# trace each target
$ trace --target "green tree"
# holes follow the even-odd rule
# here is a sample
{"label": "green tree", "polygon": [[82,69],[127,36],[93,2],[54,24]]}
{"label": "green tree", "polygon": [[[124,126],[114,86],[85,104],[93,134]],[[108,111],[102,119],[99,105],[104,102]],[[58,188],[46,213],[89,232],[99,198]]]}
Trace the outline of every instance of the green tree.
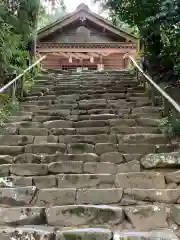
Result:
{"label": "green tree", "polygon": [[56,0],[56,4],[52,7],[52,5],[50,11],[48,11],[44,8],[43,4],[43,0],[41,3],[40,12],[38,20],[38,28],[41,28],[54,22],[62,18],[67,12],[66,7],[64,3],[64,0]]}
{"label": "green tree", "polygon": [[[174,72],[174,67],[178,68],[179,56],[177,56],[177,52],[179,52],[179,39],[180,5],[180,0],[114,0],[96,0],[101,2],[102,6],[110,11],[111,15],[115,21],[122,21],[128,24],[132,27],[138,27],[141,42],[144,46],[144,52],[149,72],[153,77],[157,76],[158,80],[165,80],[167,71],[171,73],[170,75],[177,79]],[[159,78],[159,71],[162,74]]]}
{"label": "green tree", "polygon": [[1,48],[0,57],[1,64],[0,69],[0,78],[1,76],[0,84],[3,84],[7,82],[7,75],[16,73],[17,74],[26,67],[26,59],[28,56],[27,45],[30,40],[31,42],[35,35],[37,22],[37,16],[38,16],[40,0],[1,0],[0,3],[0,50]]}

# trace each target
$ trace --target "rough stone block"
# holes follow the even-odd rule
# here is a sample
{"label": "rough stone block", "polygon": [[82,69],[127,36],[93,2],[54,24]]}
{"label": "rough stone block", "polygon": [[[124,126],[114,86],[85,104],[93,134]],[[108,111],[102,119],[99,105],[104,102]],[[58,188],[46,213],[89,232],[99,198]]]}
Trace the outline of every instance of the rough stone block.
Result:
{"label": "rough stone block", "polygon": [[140,165],[139,161],[134,160],[132,161],[127,163],[121,164],[117,166],[117,173],[121,173],[136,172],[140,172]]}
{"label": "rough stone block", "polygon": [[165,168],[169,167],[169,168],[173,167],[177,167],[180,166],[180,153],[178,152],[173,152],[171,153],[167,153],[149,154],[147,155],[141,159],[141,163],[143,167],[147,169],[158,168]]}
{"label": "rough stone block", "polygon": [[10,176],[8,177],[7,178],[8,184],[13,187],[20,187],[33,186],[32,177],[28,177],[14,176]]}
{"label": "rough stone block", "polygon": [[18,227],[14,228],[10,227],[4,227],[0,228],[0,238],[1,240],[24,239],[33,239],[33,238],[37,239],[41,239],[52,240],[54,237],[54,229],[50,227],[42,226],[33,226],[29,225],[31,226]]}
{"label": "rough stone block", "polygon": [[48,134],[48,129],[44,128],[20,128],[19,130],[19,134],[22,135],[26,135],[41,136],[47,136]]}
{"label": "rough stone block", "polygon": [[0,164],[9,164],[13,162],[13,157],[8,155],[0,155]]}
{"label": "rough stone block", "polygon": [[134,188],[136,189],[124,189],[124,193],[123,197],[137,201],[141,201],[156,202],[166,203],[171,204],[175,204],[180,196],[180,189],[140,189]]}
{"label": "rough stone block", "polygon": [[137,125],[143,126],[158,127],[160,123],[160,119],[145,118],[141,117],[143,118],[136,118],[136,121]]}
{"label": "rough stone block", "polygon": [[108,121],[111,127],[114,126],[118,126],[123,127],[121,126],[127,127],[128,126],[129,127],[136,126],[136,121],[133,119],[111,119]]}
{"label": "rough stone block", "polygon": [[112,133],[117,134],[138,134],[149,133],[154,134],[158,133],[158,132],[157,128],[153,127],[142,127],[138,126],[134,127],[130,127],[118,126],[114,126],[116,127],[111,127],[111,129]]}
{"label": "rough stone block", "polygon": [[99,143],[95,145],[95,150],[96,154],[100,155],[108,152],[115,152],[117,151],[117,147],[116,144],[106,143]]}
{"label": "rough stone block", "polygon": [[124,161],[123,156],[121,153],[117,152],[107,152],[109,153],[105,153],[100,156],[100,161],[103,162],[110,162],[118,164],[118,163],[122,163]]}
{"label": "rough stone block", "polygon": [[145,189],[160,188],[164,189],[165,187],[165,181],[164,177],[161,173],[151,172],[140,172],[138,173],[134,172],[132,173],[120,173],[116,175],[116,183],[117,187],[124,188],[136,188]]}
{"label": "rough stone block", "polygon": [[43,208],[37,207],[12,207],[10,208],[0,208],[0,224],[3,225],[22,225],[45,224],[45,212]]}
{"label": "rough stone block", "polygon": [[53,128],[51,129],[50,130],[50,134],[58,136],[61,135],[75,135],[76,133],[76,129],[74,128]]}
{"label": "rough stone block", "polygon": [[57,186],[56,180],[56,176],[50,175],[46,176],[37,176],[33,177],[33,182],[34,184],[38,189],[53,188]]}
{"label": "rough stone block", "polygon": [[16,206],[29,205],[31,202],[33,198],[36,191],[36,188],[33,186],[29,187],[25,187],[7,188],[0,188],[0,204],[8,206],[8,205],[12,206]]}
{"label": "rough stone block", "polygon": [[74,123],[75,128],[88,127],[105,127],[107,125],[107,121],[101,120],[85,120],[83,121],[79,121]]}
{"label": "rough stone block", "polygon": [[26,163],[28,164],[15,164],[11,165],[10,170],[11,174],[17,175],[20,176],[30,176],[43,175],[47,175],[48,173],[48,169],[47,165],[43,164],[30,164]]}
{"label": "rough stone block", "polygon": [[88,153],[93,153],[94,151],[94,146],[92,144],[82,143],[71,143],[73,144],[68,144],[67,146],[67,150],[69,154],[73,154]]}
{"label": "rough stone block", "polygon": [[155,240],[159,239],[168,240],[179,240],[175,233],[174,234],[172,230],[166,230],[168,229],[163,230],[163,229],[161,230],[156,230],[147,232],[143,231],[127,231],[129,230],[118,232],[116,232],[115,231],[113,240],[119,240],[123,239],[134,240]]}
{"label": "rough stone block", "polygon": [[108,189],[81,189],[77,191],[77,204],[115,204],[120,202],[122,197],[123,191],[123,189],[119,188],[112,188]]}
{"label": "rough stone block", "polygon": [[50,135],[48,136],[36,136],[34,140],[34,144],[39,144],[54,143],[58,143],[58,137],[56,136]]}
{"label": "rough stone block", "polygon": [[127,154],[134,154],[132,153],[142,154],[155,153],[156,151],[156,149],[154,145],[148,144],[119,144],[118,146],[119,152]]}
{"label": "rough stone block", "polygon": [[31,144],[26,146],[25,151],[27,153],[32,153],[37,154],[42,153],[49,154],[53,154],[57,152],[61,152],[64,153],[66,149],[66,145],[62,143],[61,144],[57,143],[49,143],[45,144]]}
{"label": "rough stone block", "polygon": [[141,160],[139,159],[141,159],[143,155],[142,154],[138,154],[134,153],[135,154],[123,154],[123,160],[124,158],[126,162],[129,162],[134,160],[139,161]]}
{"label": "rough stone block", "polygon": [[0,145],[5,146],[23,146],[27,144],[32,144],[34,139],[34,137],[32,136],[15,135],[13,135],[10,137],[7,135],[1,135],[0,138]]}
{"label": "rough stone block", "polygon": [[73,122],[72,121],[62,120],[56,120],[52,121],[44,122],[43,124],[45,128],[71,128],[73,126]]}
{"label": "rough stone block", "polygon": [[10,170],[11,165],[9,164],[2,164],[4,165],[0,165],[0,176],[2,177],[5,176],[3,177],[9,176]]}
{"label": "rough stone block", "polygon": [[51,189],[40,189],[36,199],[36,201],[35,205],[40,206],[44,206],[65,205],[72,204],[72,206],[75,202],[76,194],[76,189],[70,189],[72,188],[64,189],[53,188]]}
{"label": "rough stone block", "polygon": [[76,130],[79,135],[90,135],[105,134],[109,134],[110,132],[110,128],[108,127],[91,127],[87,128],[77,128]]}
{"label": "rough stone block", "polygon": [[82,173],[83,171],[83,162],[79,161],[69,161],[71,162],[66,161],[64,162],[57,162],[49,164],[48,168],[49,170],[49,172],[54,173]]}
{"label": "rough stone block", "polygon": [[23,121],[21,122],[17,122],[9,123],[5,124],[5,127],[16,128],[41,128],[42,126],[42,124],[38,122],[27,121]]}
{"label": "rough stone block", "polygon": [[0,146],[0,155],[7,155],[14,156],[24,153],[24,147],[22,146]]}
{"label": "rough stone block", "polygon": [[17,164],[30,163],[41,163],[41,156],[39,155],[34,154],[30,153],[24,153],[26,154],[22,154],[15,157],[13,162]]}
{"label": "rough stone block", "polygon": [[61,188],[73,188],[73,187],[77,189],[82,188],[88,188],[97,187],[97,188],[104,184],[109,184],[113,185],[115,181],[115,176],[110,174],[60,174],[57,176],[58,182],[58,187]]}
{"label": "rough stone block", "polygon": [[50,155],[46,155],[42,158],[42,162],[44,163],[61,162],[63,161],[68,162],[74,161],[87,162],[99,162],[99,158],[96,154],[92,153],[75,154],[68,154],[56,153],[58,154]]}
{"label": "rough stone block", "polygon": [[167,183],[180,183],[180,171],[176,171],[174,172],[170,172],[165,174],[165,178]]}
{"label": "rough stone block", "polygon": [[48,224],[52,226],[60,226],[64,227],[77,226],[88,225],[92,224],[97,225],[104,224],[113,225],[120,224],[124,219],[124,213],[122,209],[123,208],[118,207],[108,206],[78,205],[71,206],[73,205],[69,206],[61,206],[51,207],[46,210],[46,216]]}
{"label": "rough stone block", "polygon": [[103,229],[89,228],[88,229],[82,228],[84,229],[67,230],[61,231],[57,231],[56,236],[56,240],[69,240],[73,239],[90,240],[111,240],[113,235],[111,231],[107,229]]}
{"label": "rough stone block", "polygon": [[100,134],[98,135],[63,135],[59,136],[59,142],[62,143],[67,143],[65,144],[72,143],[86,143],[95,145],[97,143],[108,143],[108,142],[112,143],[116,143],[116,136],[114,135]]}
{"label": "rough stone block", "polygon": [[85,173],[89,173],[94,174],[101,173],[116,174],[117,170],[116,165],[110,162],[103,162],[99,163],[93,162],[89,162],[84,164],[84,171]]}
{"label": "rough stone block", "polygon": [[129,143],[131,144],[136,143],[140,144],[141,143],[158,144],[161,144],[168,143],[169,140],[162,134],[155,134],[144,133],[140,134],[132,134],[124,135],[122,139],[122,136],[118,137],[119,142]]}
{"label": "rough stone block", "polygon": [[136,228],[140,230],[153,230],[159,228],[166,228],[168,227],[166,214],[165,209],[166,208],[156,205],[150,205],[148,206],[139,206],[127,207],[125,208],[125,212],[128,218],[135,228]]}

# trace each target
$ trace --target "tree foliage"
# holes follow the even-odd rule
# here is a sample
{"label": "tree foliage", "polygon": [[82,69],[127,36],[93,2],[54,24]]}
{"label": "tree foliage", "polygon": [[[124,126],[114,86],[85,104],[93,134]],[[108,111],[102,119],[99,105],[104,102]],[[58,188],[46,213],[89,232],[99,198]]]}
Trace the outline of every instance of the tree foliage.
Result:
{"label": "tree foliage", "polygon": [[[179,57],[180,49],[180,0],[96,0],[101,2],[101,3],[104,8],[109,10],[114,21],[122,21],[128,24],[132,27],[137,27],[139,31],[141,42],[144,46],[144,55],[145,55],[150,74],[154,76],[160,75],[160,81],[169,80],[172,76],[172,79],[177,80],[176,74],[180,74],[180,55]],[[169,72],[168,79],[165,79],[167,75],[167,72]]]}
{"label": "tree foliage", "polygon": [[28,56],[27,46],[29,41],[33,38],[34,32],[36,28],[37,19],[39,6],[39,0],[0,0],[0,63],[1,61],[0,70],[0,84],[2,85],[8,81],[7,75],[17,74],[26,67],[26,59]]}
{"label": "tree foliage", "polygon": [[40,13],[38,19],[38,27],[39,29],[56,21],[62,18],[67,12],[66,7],[64,3],[64,0],[56,0],[56,4],[53,4],[52,6],[52,2],[49,3],[51,3],[50,7],[50,11],[47,10],[44,4],[44,1],[41,2],[40,11]]}

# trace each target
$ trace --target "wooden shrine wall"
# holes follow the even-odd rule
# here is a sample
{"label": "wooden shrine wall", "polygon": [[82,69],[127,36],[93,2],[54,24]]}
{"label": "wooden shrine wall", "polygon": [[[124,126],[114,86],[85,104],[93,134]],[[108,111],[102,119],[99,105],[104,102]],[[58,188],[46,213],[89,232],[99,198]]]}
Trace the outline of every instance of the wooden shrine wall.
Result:
{"label": "wooden shrine wall", "polygon": [[[55,69],[62,69],[63,66],[72,65],[77,65],[77,66],[81,64],[79,60],[74,58],[72,59],[72,63],[69,63],[69,59],[60,56],[54,55],[49,54],[45,60],[43,62],[43,66],[44,68]],[[110,56],[103,57],[103,62],[105,70],[106,69],[121,69],[125,68],[125,62],[123,58],[124,54],[125,53],[116,53],[109,55]],[[94,63],[90,63],[90,60],[88,59],[84,59],[83,61],[83,65],[86,66],[93,66],[99,64],[100,64],[100,60],[98,58],[94,58]]]}

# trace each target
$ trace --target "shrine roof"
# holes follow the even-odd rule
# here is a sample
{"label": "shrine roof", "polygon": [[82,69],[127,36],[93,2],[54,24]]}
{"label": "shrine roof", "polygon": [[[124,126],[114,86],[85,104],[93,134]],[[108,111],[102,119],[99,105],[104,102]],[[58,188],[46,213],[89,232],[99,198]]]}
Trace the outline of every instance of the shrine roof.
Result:
{"label": "shrine roof", "polygon": [[80,19],[86,19],[101,27],[118,36],[124,37],[125,38],[133,42],[137,42],[138,38],[122,29],[116,26],[115,26],[109,21],[105,19],[99,15],[91,11],[90,10],[87,5],[82,3],[77,7],[75,11],[64,16],[64,17],[45,27],[44,27],[38,31],[38,39],[40,39],[46,37],[55,32],[65,27],[66,27],[74,22],[75,22]]}

